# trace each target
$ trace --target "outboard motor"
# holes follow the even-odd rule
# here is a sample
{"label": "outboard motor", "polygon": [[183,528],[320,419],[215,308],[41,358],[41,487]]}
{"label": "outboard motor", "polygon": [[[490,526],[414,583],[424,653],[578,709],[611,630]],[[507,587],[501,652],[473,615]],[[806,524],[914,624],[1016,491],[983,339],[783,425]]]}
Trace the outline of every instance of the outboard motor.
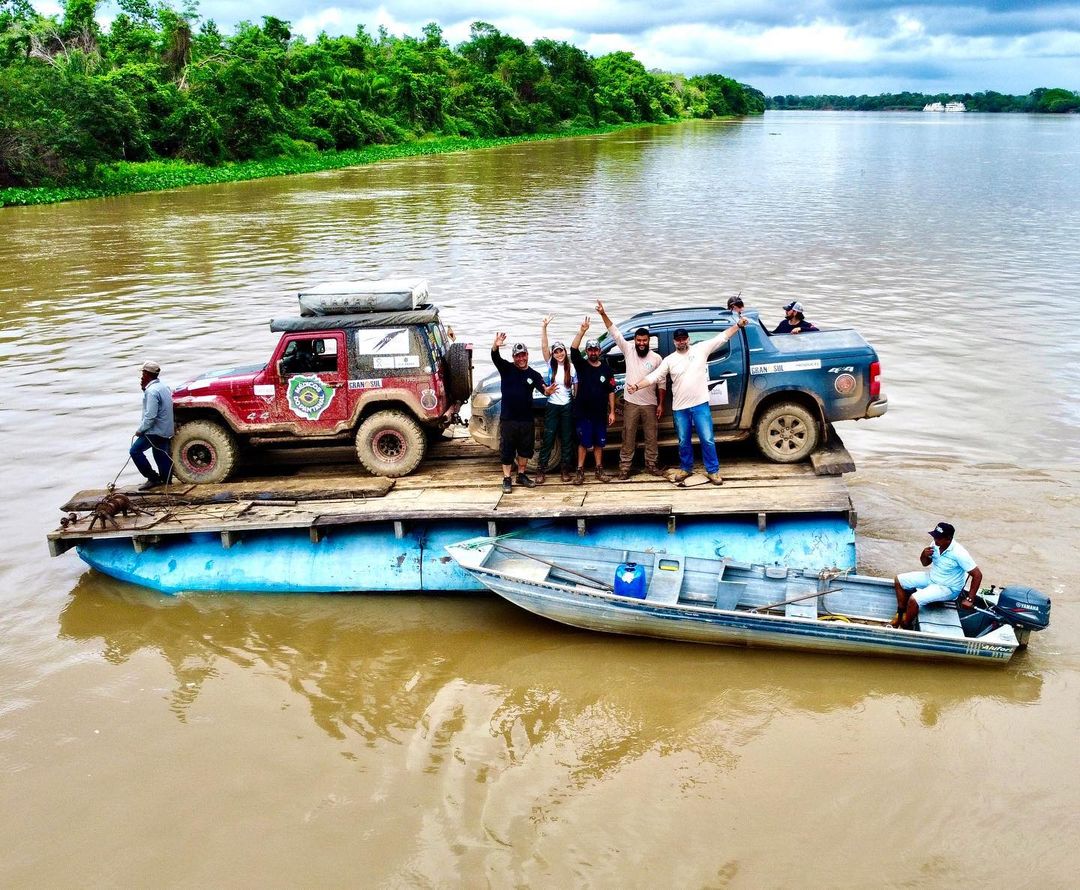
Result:
{"label": "outboard motor", "polygon": [[1050,598],[1029,587],[1010,586],[1001,589],[997,604],[992,608],[1001,615],[1003,620],[1019,630],[1044,630],[1049,624],[1051,604]]}
{"label": "outboard motor", "polygon": [[988,601],[989,608],[967,609],[957,606],[966,637],[980,637],[1005,624],[1013,626],[1020,646],[1026,646],[1031,632],[1045,629],[1049,624],[1051,602],[1049,597],[1034,589],[1027,587],[1012,586],[999,589],[996,602]]}

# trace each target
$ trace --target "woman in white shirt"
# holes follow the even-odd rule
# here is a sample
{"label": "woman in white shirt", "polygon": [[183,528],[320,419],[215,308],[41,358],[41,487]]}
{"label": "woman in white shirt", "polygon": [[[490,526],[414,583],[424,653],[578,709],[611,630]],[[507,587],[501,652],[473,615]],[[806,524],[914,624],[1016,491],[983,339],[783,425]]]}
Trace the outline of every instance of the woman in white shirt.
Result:
{"label": "woman in white shirt", "polygon": [[546,473],[556,437],[560,443],[561,480],[570,481],[574,467],[572,400],[576,393],[577,379],[565,345],[562,341],[555,341],[549,348],[548,335],[548,326],[553,317],[549,315],[542,320],[541,341],[543,355],[549,366],[544,381],[549,385],[555,384],[556,389],[547,399],[542,443],[538,460],[536,482],[542,484],[546,479]]}

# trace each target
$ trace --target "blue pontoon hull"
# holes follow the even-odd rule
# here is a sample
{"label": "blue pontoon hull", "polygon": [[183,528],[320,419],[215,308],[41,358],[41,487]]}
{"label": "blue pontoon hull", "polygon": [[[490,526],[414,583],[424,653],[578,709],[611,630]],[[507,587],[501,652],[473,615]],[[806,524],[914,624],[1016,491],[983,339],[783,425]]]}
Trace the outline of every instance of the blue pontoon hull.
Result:
{"label": "blue pontoon hull", "polygon": [[[485,587],[447,555],[447,544],[488,533],[487,522],[439,520],[406,523],[399,538],[392,522],[368,523],[329,530],[314,543],[305,529],[252,532],[225,546],[218,534],[206,533],[166,537],[138,552],[129,538],[98,538],[77,547],[83,561],[104,574],[169,594],[204,591],[279,593],[424,591],[436,592],[482,591]],[[583,538],[574,520],[499,521],[499,534],[520,532],[539,540],[645,550],[668,549],[689,555],[746,562],[854,569],[856,560],[855,533],[844,516],[823,514],[771,519],[766,531],[759,531],[756,519],[682,518],[672,534],[663,518],[644,517],[624,520],[590,519]]]}

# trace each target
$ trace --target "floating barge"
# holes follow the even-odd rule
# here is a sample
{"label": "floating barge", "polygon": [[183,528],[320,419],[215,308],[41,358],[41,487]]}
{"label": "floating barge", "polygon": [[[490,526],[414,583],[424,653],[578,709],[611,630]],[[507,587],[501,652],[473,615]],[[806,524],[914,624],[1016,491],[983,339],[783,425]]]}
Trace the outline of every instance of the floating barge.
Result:
{"label": "floating barge", "polygon": [[90,529],[91,512],[108,491],[81,490],[60,509],[80,517],[47,536],[53,557],[74,548],[85,562],[104,574],[170,594],[201,591],[277,592],[482,591],[483,587],[448,556],[445,546],[465,538],[527,533],[530,538],[653,551],[672,549],[687,555],[770,565],[777,563],[811,569],[854,569],[856,517],[843,476],[855,466],[835,431],[830,429],[829,444],[804,464],[779,465],[754,457],[723,456],[724,485],[681,488],[642,472],[628,480],[577,486],[550,478],[545,485],[502,494],[497,455],[467,438],[440,439],[419,471],[401,479],[372,478],[356,465],[284,468],[285,474],[210,485],[171,485],[166,493],[123,491],[145,514],[115,517],[117,525]]}

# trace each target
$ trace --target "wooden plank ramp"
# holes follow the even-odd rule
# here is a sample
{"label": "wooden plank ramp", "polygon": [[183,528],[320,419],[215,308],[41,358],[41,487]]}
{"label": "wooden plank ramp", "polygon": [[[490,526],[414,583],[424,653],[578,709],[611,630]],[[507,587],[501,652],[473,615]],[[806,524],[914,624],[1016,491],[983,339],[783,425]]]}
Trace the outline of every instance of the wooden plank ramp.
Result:
{"label": "wooden plank ramp", "polygon": [[[60,509],[66,514],[76,513],[77,520],[48,534],[49,551],[55,556],[88,540],[128,538],[138,550],[169,536],[205,532],[220,534],[225,547],[247,532],[306,528],[314,542],[329,528],[376,522],[405,522],[484,518],[493,530],[499,520],[575,518],[584,532],[586,520],[634,515],[667,517],[671,531],[681,518],[709,516],[754,516],[763,531],[770,516],[819,513],[844,514],[854,528],[855,516],[846,484],[841,475],[819,475],[812,464],[772,464],[751,453],[727,455],[722,465],[723,485],[682,488],[639,470],[627,481],[596,482],[590,469],[582,486],[561,482],[557,472],[542,486],[527,490],[516,485],[511,493],[503,495],[497,455],[465,438],[440,440],[418,472],[396,480],[372,477],[356,464],[308,463],[295,467],[296,454],[270,462],[274,475],[251,476],[216,485],[176,485],[145,493],[129,488],[119,489],[148,514],[115,517],[115,524],[89,530],[90,511],[107,493],[103,488],[76,492]],[[854,465],[834,432],[829,445],[831,467]],[[327,449],[339,460],[352,457],[346,449]],[[264,475],[270,468],[265,464],[258,468]]]}

